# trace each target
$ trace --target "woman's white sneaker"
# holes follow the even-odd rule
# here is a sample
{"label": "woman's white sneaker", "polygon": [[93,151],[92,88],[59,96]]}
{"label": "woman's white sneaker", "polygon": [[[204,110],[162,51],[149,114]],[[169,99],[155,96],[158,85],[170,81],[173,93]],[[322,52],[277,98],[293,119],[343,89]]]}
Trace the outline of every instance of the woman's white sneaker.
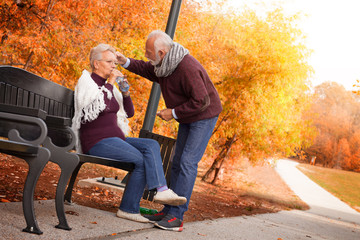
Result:
{"label": "woman's white sneaker", "polygon": [[117,212],[116,216],[120,218],[124,218],[125,219],[134,221],[143,223],[147,223],[151,222],[150,220],[144,217],[139,213],[131,213],[125,212],[119,209]]}
{"label": "woman's white sneaker", "polygon": [[186,203],[187,201],[188,200],[184,197],[179,196],[170,189],[168,189],[166,190],[161,192],[157,192],[155,196],[154,197],[154,202],[162,204],[165,204],[175,206],[182,205]]}

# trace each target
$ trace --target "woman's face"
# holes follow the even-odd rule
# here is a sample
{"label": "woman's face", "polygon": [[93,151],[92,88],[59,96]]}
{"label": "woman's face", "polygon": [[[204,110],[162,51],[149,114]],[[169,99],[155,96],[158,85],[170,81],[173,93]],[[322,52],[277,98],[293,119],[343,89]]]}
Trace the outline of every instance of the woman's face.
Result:
{"label": "woman's face", "polygon": [[106,79],[108,79],[110,75],[110,74],[117,66],[118,62],[115,54],[109,51],[106,51],[102,53],[102,59],[100,60],[95,60],[94,63],[95,68],[94,72],[100,76]]}

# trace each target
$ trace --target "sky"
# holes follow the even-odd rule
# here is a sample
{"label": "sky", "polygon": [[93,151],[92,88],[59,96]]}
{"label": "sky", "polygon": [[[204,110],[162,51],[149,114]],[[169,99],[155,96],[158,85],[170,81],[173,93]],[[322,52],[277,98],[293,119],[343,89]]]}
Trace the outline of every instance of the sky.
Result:
{"label": "sky", "polygon": [[[356,84],[356,80],[360,80],[360,0],[263,0],[227,0],[231,4],[232,8],[236,7],[241,8],[244,4],[257,11],[261,12],[271,10],[271,2],[279,3],[283,7],[285,14],[292,14],[300,11],[307,16],[297,25],[307,37],[306,44],[309,49],[313,49],[313,53],[309,60],[309,64],[314,68],[315,73],[311,81],[314,87],[326,81],[336,82],[342,85],[348,90],[360,90],[352,86]],[[261,4],[263,1],[265,5]]]}

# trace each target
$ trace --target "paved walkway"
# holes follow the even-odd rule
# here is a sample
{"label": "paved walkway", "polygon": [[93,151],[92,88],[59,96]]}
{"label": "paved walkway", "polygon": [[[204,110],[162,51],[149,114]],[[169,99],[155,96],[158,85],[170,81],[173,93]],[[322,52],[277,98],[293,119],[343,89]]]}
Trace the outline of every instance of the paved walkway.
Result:
{"label": "paved walkway", "polygon": [[330,240],[355,240],[360,239],[360,226],[346,222],[334,220],[309,213],[305,211],[283,211],[273,214],[262,214],[250,216],[243,216],[231,218],[224,218],[213,220],[185,223],[183,232],[175,232],[165,231],[154,228],[152,224],[146,224],[138,223],[117,218],[114,213],[98,210],[77,205],[71,206],[66,206],[66,211],[71,211],[73,215],[67,215],[68,221],[73,230],[69,231],[54,228],[57,222],[53,199],[45,201],[36,201],[35,207],[38,223],[44,235],[36,235],[25,233],[21,231],[25,224],[24,218],[22,214],[21,203],[0,203],[1,220],[0,221],[0,239],[13,240],[115,240],[157,240],[162,239],[173,240],[177,239],[182,240],[217,240],[221,239],[232,240],[275,240],[279,239],[288,240],[302,239],[307,240],[321,240],[325,239]]}
{"label": "paved walkway", "polygon": [[287,184],[294,192],[298,196],[311,207],[307,212],[326,217],[333,219],[356,223],[360,225],[360,213],[355,210],[322,188],[311,180],[299,170],[296,168],[297,162],[285,159],[277,160],[276,170],[283,179]]}
{"label": "paved walkway", "polygon": [[67,231],[54,228],[57,223],[54,200],[40,201],[35,201],[35,211],[39,225],[44,234],[40,236],[22,232],[21,229],[25,227],[25,223],[22,211],[21,203],[0,203],[0,239],[15,239],[27,240],[38,239],[55,240],[59,239],[74,240],[83,239],[91,240],[130,239],[134,240],[153,239],[165,239],[206,240],[210,239],[271,240],[281,239],[286,240],[305,239],[326,240],[355,240],[360,239],[360,214],[352,211],[341,202],[334,200],[332,195],[322,193],[323,189],[317,187],[295,168],[296,163],[282,160],[278,162],[277,171],[299,197],[308,203],[312,209],[305,211],[283,211],[273,214],[262,214],[250,216],[244,216],[189,223],[184,223],[184,231],[179,233],[160,230],[149,224],[138,223],[117,218],[114,213],[107,212],[77,205],[65,206],[66,210],[73,214],[67,214],[68,221],[73,230]]}

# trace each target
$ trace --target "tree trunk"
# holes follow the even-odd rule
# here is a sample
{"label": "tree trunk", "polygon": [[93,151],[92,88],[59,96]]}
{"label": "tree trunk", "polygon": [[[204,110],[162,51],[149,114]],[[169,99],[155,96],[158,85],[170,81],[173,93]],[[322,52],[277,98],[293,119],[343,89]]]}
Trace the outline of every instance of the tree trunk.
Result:
{"label": "tree trunk", "polygon": [[24,66],[24,68],[26,71],[29,66],[31,62],[32,57],[34,54],[34,53],[32,50],[31,53],[30,53],[26,62]]}
{"label": "tree trunk", "polygon": [[225,158],[227,154],[222,159],[218,168],[216,168],[214,176],[212,182],[211,180],[211,184],[215,185],[216,183],[217,178],[218,180],[218,175],[223,164],[225,160]]}
{"label": "tree trunk", "polygon": [[235,141],[237,134],[234,134],[232,138],[228,138],[221,151],[214,161],[210,168],[209,168],[205,174],[202,178],[202,181],[206,181],[210,174],[215,171],[214,177],[212,181],[211,180],[211,184],[215,184],[218,174],[230,149],[232,145]]}
{"label": "tree trunk", "polygon": [[202,178],[202,181],[205,181],[208,177],[217,167],[219,160],[220,162],[221,156],[222,156],[224,151],[225,151],[226,147],[224,147],[215,159],[212,164],[211,167],[210,167]]}

